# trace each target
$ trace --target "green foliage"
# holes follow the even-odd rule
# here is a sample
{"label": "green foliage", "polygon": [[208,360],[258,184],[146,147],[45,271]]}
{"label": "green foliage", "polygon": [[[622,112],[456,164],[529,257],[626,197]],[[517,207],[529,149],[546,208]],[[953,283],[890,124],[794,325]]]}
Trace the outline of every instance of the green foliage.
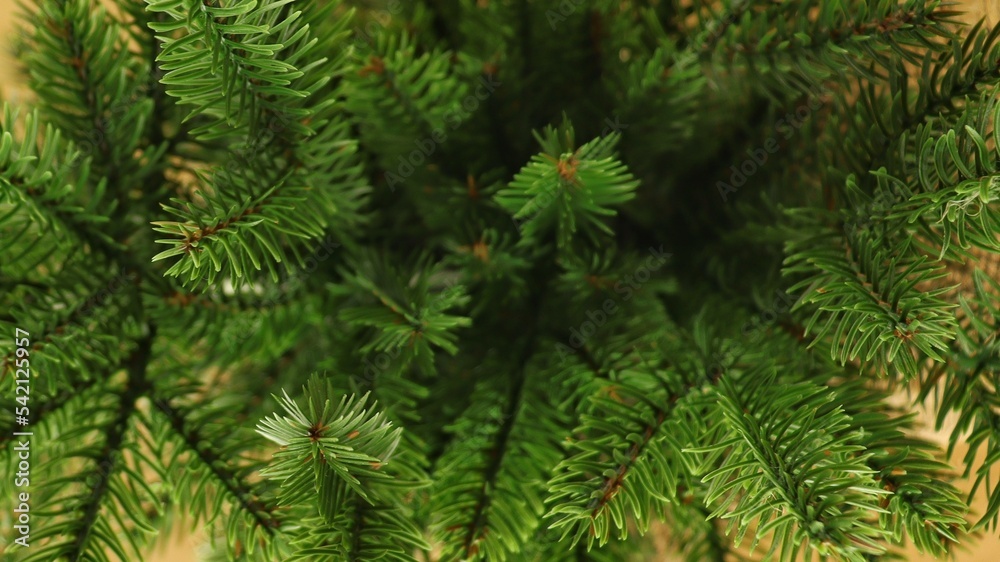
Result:
{"label": "green foliage", "polygon": [[537,373],[544,372],[538,364],[528,364],[522,376],[525,380],[514,381],[510,389],[495,389],[499,381],[488,379],[474,389],[467,409],[454,423],[446,428],[452,439],[437,461],[432,475],[436,485],[430,490],[431,524],[442,540],[444,557],[464,559],[482,556],[497,560],[517,559],[534,539],[544,512],[543,498],[547,477],[560,457],[559,433],[566,422],[562,413],[547,406],[547,394]]}
{"label": "green foliage", "polygon": [[[919,64],[929,43],[951,34],[946,24],[954,22],[958,12],[947,10],[948,4],[935,1],[909,0],[898,2],[890,0],[865,0],[844,5],[820,1],[759,5],[741,0],[726,1],[723,14],[730,25],[712,31],[708,41],[694,46],[699,57],[735,62],[749,72],[760,73],[759,82],[766,89],[779,95],[790,90],[807,91],[848,70],[867,80],[877,81],[884,77],[880,72],[900,61]],[[806,10],[817,10],[816,16],[804,17]]]}
{"label": "green foliage", "polygon": [[576,148],[573,127],[567,123],[557,129],[550,127],[536,137],[543,151],[515,176],[508,188],[496,194],[497,202],[520,223],[524,239],[543,237],[555,229],[559,247],[568,247],[578,229],[591,236],[596,232],[614,234],[601,218],[617,214],[614,208],[634,198],[634,190],[639,184],[621,163],[614,158],[613,149],[619,138],[617,133],[595,139]]}
{"label": "green foliage", "polygon": [[467,88],[466,82],[457,81],[447,52],[420,52],[413,39],[404,33],[400,35],[380,34],[375,37],[373,45],[365,45],[354,53],[351,71],[344,79],[344,94],[347,99],[346,106],[358,128],[363,142],[368,150],[379,156],[380,166],[389,171],[399,171],[399,158],[416,149],[415,140],[431,141],[432,132],[455,127],[460,116],[461,103]]}
{"label": "green foliage", "polygon": [[[153,0],[108,4],[90,0],[43,0],[26,13],[19,53],[33,108],[4,104],[0,135],[0,461],[17,466],[22,428],[31,430],[31,485],[0,481],[0,552],[5,560],[140,560],[177,525],[204,532],[206,560],[595,562],[664,559],[669,548],[688,561],[896,559],[907,546],[942,558],[1000,520],[1000,490],[989,476],[999,460],[1000,259],[1000,27],[981,22],[960,28],[954,5],[934,0],[848,0],[844,2],[515,1]],[[938,430],[957,419],[944,447],[918,435],[920,407],[932,409]],[[30,491],[31,545],[24,549],[10,515],[24,491]],[[974,482],[967,495],[955,487],[960,474]]]}
{"label": "green foliage", "polygon": [[304,391],[309,400],[308,415],[286,394],[279,401],[285,411],[286,416],[265,418],[257,430],[265,437],[281,446],[281,451],[275,454],[275,464],[262,474],[282,481],[282,502],[295,505],[318,494],[319,511],[330,521],[336,513],[329,511],[329,495],[334,494],[338,483],[343,481],[351,491],[366,499],[369,482],[389,477],[379,469],[387,462],[398,443],[400,430],[394,428],[379,414],[370,415],[366,409],[367,395],[358,400],[344,398],[336,407],[330,403],[331,388],[323,389],[319,379],[314,377]]}
{"label": "green foliage", "polygon": [[724,453],[727,457],[720,468],[705,474],[704,480],[709,483],[708,502],[720,505],[712,515],[733,519],[729,528],[737,530],[735,541],[740,542],[752,523],[757,533],[753,543],[773,533],[772,549],[767,556],[781,555],[782,559],[795,560],[800,552],[812,553],[847,560],[865,560],[867,555],[883,553],[884,531],[870,519],[871,514],[883,511],[875,504],[883,491],[877,488],[863,453],[865,449],[856,433],[848,431],[850,420],[833,402],[833,395],[826,388],[806,383],[794,392],[776,386],[774,377],[764,373],[748,373],[738,390],[728,379],[722,379],[719,406],[730,432],[720,442],[697,451],[712,457]]}
{"label": "green foliage", "polygon": [[303,389],[309,403],[306,412],[286,394],[279,401],[286,415],[274,415],[261,421],[257,432],[281,446],[271,465],[261,475],[282,482],[278,498],[282,505],[294,507],[307,506],[314,507],[320,517],[307,519],[316,527],[305,529],[303,536],[290,541],[299,548],[293,556],[295,560],[334,555],[339,558],[413,560],[412,551],[427,547],[417,528],[404,517],[400,507],[386,501],[382,490],[393,476],[389,472],[393,453],[399,444],[401,429],[393,427],[384,414],[367,409],[368,396],[344,398],[334,405],[332,384],[314,375]]}
{"label": "green foliage", "polygon": [[215,118],[191,132],[196,135],[207,134],[225,124],[235,127],[248,126],[252,135],[259,131],[262,116],[268,113],[281,113],[297,133],[309,130],[295,121],[309,115],[308,111],[294,110],[288,105],[291,99],[305,97],[307,93],[288,87],[304,73],[275,54],[305,38],[308,27],[297,24],[299,12],[289,13],[283,9],[291,0],[260,2],[249,0],[223,5],[188,0],[148,1],[149,11],[166,13],[174,22],[153,22],[150,27],[161,36],[163,45],[157,59],[164,74],[160,81],[168,95],[178,98],[177,104],[195,106],[184,120],[200,114]]}
{"label": "green foliage", "polygon": [[[960,442],[968,445],[964,459],[966,476],[975,474],[974,485],[969,497],[975,497],[978,490],[983,487],[989,503],[976,526],[996,529],[1000,514],[1000,489],[991,480],[990,471],[1000,457],[997,453],[1000,443],[995,429],[997,421],[995,388],[998,353],[995,327],[1000,319],[1000,283],[978,270],[974,273],[974,292],[960,299],[962,327],[952,347],[954,370],[946,370],[942,364],[929,371],[921,382],[921,396],[934,396],[938,413],[936,423],[937,428],[943,428],[948,413],[957,413],[959,417],[953,427],[949,442],[949,454]],[[946,375],[955,382],[947,385],[940,384]],[[983,448],[987,454],[981,461],[976,457]]]}
{"label": "green foliage", "polygon": [[828,235],[804,240],[791,247],[788,272],[819,270],[812,277],[792,287],[791,291],[809,289],[800,303],[818,305],[818,309],[805,327],[808,334],[822,320],[815,339],[821,339],[831,331],[831,356],[843,363],[861,358],[865,361],[874,361],[880,373],[897,371],[904,377],[915,377],[918,367],[913,348],[936,361],[943,361],[940,352],[947,349],[947,341],[953,337],[955,321],[947,302],[939,298],[950,290],[946,287],[921,291],[916,286],[919,282],[928,283],[944,278],[943,268],[933,266],[926,256],[913,253],[907,240],[891,252],[884,250],[883,241],[878,238],[861,235],[850,239],[847,249]]}

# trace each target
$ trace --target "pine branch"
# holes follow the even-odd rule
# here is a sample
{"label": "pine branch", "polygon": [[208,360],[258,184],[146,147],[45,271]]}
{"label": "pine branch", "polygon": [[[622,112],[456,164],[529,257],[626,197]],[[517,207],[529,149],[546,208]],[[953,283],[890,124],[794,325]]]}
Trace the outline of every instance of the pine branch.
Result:
{"label": "pine branch", "polygon": [[[936,429],[942,429],[947,415],[957,413],[958,418],[949,437],[948,454],[952,456],[958,443],[966,443],[967,449],[964,459],[964,476],[968,477],[975,471],[976,478],[968,495],[970,503],[982,486],[988,499],[987,507],[974,527],[979,528],[995,528],[1000,514],[1000,487],[993,485],[990,472],[1000,457],[1000,417],[997,413],[996,371],[1000,328],[1000,283],[978,270],[973,273],[974,294],[960,299],[962,327],[951,347],[948,362],[932,367],[921,382],[921,389],[917,399],[922,401],[933,393],[936,398]],[[985,456],[979,461],[978,454],[985,448]]]}
{"label": "pine branch", "polygon": [[[95,251],[118,250],[111,238],[96,228],[109,220],[99,211],[105,207],[105,182],[98,181],[91,185],[89,159],[83,158],[71,142],[64,141],[61,132],[47,124],[43,133],[39,130],[41,124],[36,111],[25,117],[18,148],[14,132],[18,127],[17,113],[5,103],[3,121],[0,125],[0,183],[5,184],[0,194],[2,203],[13,206],[0,215],[0,226],[6,230],[20,226],[20,232],[9,241],[4,237],[4,249],[14,248],[14,243],[30,233],[46,234],[50,244],[59,249],[75,246],[80,242],[89,243]],[[39,262],[30,262],[20,267],[25,271],[33,269]],[[5,267],[18,263],[12,257]],[[18,226],[15,219],[20,219],[24,222]]]}
{"label": "pine branch", "polygon": [[[252,272],[267,268],[273,281],[279,276],[278,262],[303,269],[307,253],[318,247],[326,251],[331,244],[323,235],[346,239],[365,221],[361,210],[369,189],[362,181],[362,168],[356,157],[357,143],[348,137],[348,125],[335,102],[336,92],[327,84],[342,72],[335,64],[343,61],[314,58],[318,48],[337,49],[344,42],[347,19],[339,20],[322,40],[309,34],[310,25],[320,25],[330,8],[308,9],[301,19],[297,11],[270,31],[288,42],[278,54],[287,56],[287,61],[301,62],[303,77],[288,80],[308,95],[303,101],[284,100],[274,108],[262,107],[259,118],[269,120],[269,129],[251,134],[243,152],[230,155],[230,164],[207,173],[199,172],[200,184],[195,200],[174,199],[165,209],[181,220],[156,222],[156,230],[174,236],[160,241],[171,248],[156,255],[153,260],[179,257],[167,274],[180,277],[191,287],[220,275],[239,285],[247,282]],[[217,123],[205,126],[214,130],[221,126]],[[223,127],[218,134],[229,135]],[[281,0],[275,6],[288,4]]]}
{"label": "pine branch", "polygon": [[451,312],[464,306],[470,299],[464,286],[456,283],[440,289],[433,286],[436,274],[443,272],[440,266],[432,264],[425,254],[398,268],[389,253],[375,253],[352,260],[349,267],[341,268],[340,273],[345,285],[338,292],[351,288],[357,295],[365,295],[364,299],[342,308],[338,317],[350,326],[368,328],[372,333],[369,341],[359,350],[363,353],[403,351],[403,362],[414,361],[420,372],[426,376],[434,373],[435,347],[453,355],[458,351],[456,330],[470,325],[470,318]]}
{"label": "pine branch", "polygon": [[103,8],[88,0],[44,1],[31,22],[36,34],[29,44],[28,66],[31,70],[31,86],[38,93],[43,117],[90,153],[96,173],[105,178],[110,192],[119,199],[118,212],[123,212],[126,194],[119,181],[123,179],[137,180],[141,171],[132,154],[138,149],[143,126],[132,128],[124,124],[132,122],[144,123],[149,117],[151,106],[145,94],[141,76],[147,71],[128,50],[120,27],[108,21],[109,17]]}
{"label": "pine branch", "polygon": [[[32,363],[37,372],[45,372],[44,383],[48,393],[52,393],[98,374],[106,373],[126,354],[120,340],[132,340],[137,334],[130,321],[137,318],[135,311],[137,296],[131,279],[123,275],[106,278],[95,275],[80,264],[65,264],[66,269],[51,279],[51,284],[44,290],[23,288],[20,292],[20,300],[8,304],[20,327],[32,334]],[[5,387],[13,382],[8,376],[14,369],[14,348],[0,356],[0,379]],[[13,322],[0,321],[1,325],[13,332]],[[87,338],[87,345],[76,344],[79,338]]]}
{"label": "pine branch", "polygon": [[[196,105],[186,119],[201,114],[208,116],[210,121],[192,131],[196,137],[207,139],[227,133],[221,126],[248,127],[250,136],[257,136],[263,112],[268,111],[285,117],[284,122],[299,134],[308,134],[311,130],[297,121],[309,115],[308,111],[295,108],[295,101],[308,95],[289,86],[303,73],[275,55],[288,45],[271,42],[271,38],[293,26],[301,13],[286,14],[282,8],[291,0],[276,0],[259,3],[244,0],[223,6],[213,1],[204,4],[199,0],[166,0],[147,3],[151,11],[167,13],[174,21],[166,23],[151,22],[150,27],[161,36],[163,48],[157,59],[166,73],[160,82],[168,86],[167,93],[178,98],[178,105]],[[182,28],[187,33],[179,38],[170,35]]]}
{"label": "pine branch", "polygon": [[607,544],[613,527],[617,528],[620,538],[628,537],[625,525],[627,511],[635,518],[641,532],[645,531],[651,516],[663,513],[663,505],[676,494],[678,477],[686,468],[678,464],[688,431],[673,416],[675,409],[704,385],[716,385],[721,374],[663,370],[655,364],[646,364],[647,359],[636,349],[626,355],[633,365],[622,367],[622,375],[608,387],[595,393],[576,433],[584,436],[573,441],[571,454],[555,469],[556,476],[548,483],[549,495],[545,502],[552,504],[546,516],[552,520],[549,528],[562,528],[562,538],[572,533],[574,544],[587,535],[587,546]]}
{"label": "pine branch", "polygon": [[191,455],[188,461],[196,461],[189,474],[171,482],[171,494],[176,504],[189,506],[195,521],[211,525],[222,515],[223,502],[211,496],[210,489],[214,487],[222,495],[228,498],[234,509],[228,516],[232,522],[227,525],[227,543],[234,549],[253,548],[259,538],[264,538],[266,545],[265,552],[276,547],[274,543],[283,519],[275,513],[277,507],[263,486],[250,482],[249,475],[258,467],[248,463],[234,464],[240,457],[240,451],[246,448],[246,443],[226,437],[232,433],[229,428],[212,429],[209,424],[226,410],[222,406],[209,403],[193,404],[189,406],[176,406],[176,396],[159,391],[153,398],[153,403],[165,420],[171,432],[170,438],[180,446],[162,461],[165,467],[180,462],[180,455],[188,451]]}
{"label": "pine branch", "polygon": [[115,465],[120,461],[119,456],[129,420],[134,413],[137,399],[147,393],[150,387],[146,379],[146,371],[150,358],[153,335],[140,341],[137,349],[133,353],[128,362],[128,386],[120,396],[120,403],[118,407],[118,416],[110,426],[111,430],[106,437],[103,457],[99,457],[98,467],[109,467],[98,479],[89,499],[84,504],[85,508],[80,520],[79,525],[83,531],[77,535],[72,545],[65,553],[69,560],[75,561],[89,558],[91,536],[94,531],[94,525],[104,497],[111,492],[110,485],[110,477],[116,470]]}
{"label": "pine branch", "polygon": [[778,555],[786,559],[812,548],[821,556],[832,555],[861,562],[866,554],[880,554],[886,549],[880,544],[887,532],[869,520],[872,513],[885,511],[875,505],[882,491],[875,486],[869,470],[864,464],[863,446],[858,444],[859,435],[841,432],[850,422],[840,409],[832,405],[828,391],[816,385],[773,385],[771,377],[762,372],[751,372],[755,380],[742,377],[739,389],[724,376],[719,387],[720,408],[732,431],[730,438],[696,452],[732,450],[724,466],[703,476],[711,485],[707,501],[719,506],[712,515],[734,519],[729,528],[738,530],[735,542],[739,544],[752,521],[756,521],[756,535],[753,544],[771,533],[776,538],[767,557]]}
{"label": "pine branch", "polygon": [[[49,511],[52,522],[46,529],[34,536],[32,540],[52,539],[39,548],[33,549],[25,559],[32,562],[57,558],[76,561],[91,559],[107,549],[123,559],[128,559],[121,540],[127,538],[135,556],[141,556],[140,533],[151,530],[144,518],[138,513],[127,523],[118,515],[119,511],[155,497],[148,485],[135,478],[136,471],[126,466],[125,451],[135,452],[134,444],[129,436],[136,411],[136,400],[147,392],[146,370],[149,362],[153,333],[140,341],[126,362],[127,380],[124,388],[106,397],[113,398],[113,403],[90,405],[90,413],[95,416],[92,424],[85,424],[62,436],[67,439],[79,438],[95,431],[103,433],[103,445],[96,454],[89,445],[65,453],[51,462],[62,465],[70,458],[78,457],[94,463],[97,472],[85,480],[87,485],[79,494],[67,495],[60,490],[66,480],[84,480],[78,475],[55,478],[46,482],[45,486],[60,491],[47,499],[41,511]],[[125,484],[126,479],[140,488]]]}
{"label": "pine branch", "polygon": [[843,364],[861,357],[864,361],[876,360],[875,367],[879,374],[889,374],[896,371],[906,378],[916,376],[918,361],[914,351],[936,361],[942,361],[941,351],[947,349],[947,341],[954,337],[955,323],[949,304],[940,297],[950,291],[948,287],[929,290],[918,289],[918,284],[929,284],[944,276],[943,267],[932,265],[926,257],[912,251],[910,241],[904,240],[890,253],[884,247],[884,239],[864,233],[849,237],[850,244],[846,249],[835,235],[827,234],[789,244],[786,274],[806,272],[810,277],[795,284],[789,292],[805,291],[793,310],[812,303],[819,306],[805,327],[807,334],[815,333],[814,342],[831,335],[831,356]]}
{"label": "pine branch", "polygon": [[[392,427],[383,414],[367,410],[368,394],[359,399],[344,397],[334,406],[332,385],[313,375],[303,390],[309,405],[305,411],[286,394],[279,402],[285,411],[283,416],[273,415],[259,422],[258,432],[283,447],[275,456],[275,462],[263,472],[266,477],[281,481],[280,503],[290,506],[312,506],[317,509],[328,532],[341,538],[302,537],[296,542],[309,544],[298,551],[297,556],[332,555],[348,560],[366,560],[375,557],[409,561],[413,560],[406,548],[426,548],[415,527],[403,518],[393,515],[399,508],[398,501],[387,486],[393,475],[385,470],[399,444],[401,429]],[[370,523],[376,526],[370,529],[378,534],[372,537],[366,525]]]}
{"label": "pine branch", "polygon": [[[963,40],[954,37],[951,41],[952,48],[942,53],[938,60],[927,58],[922,62],[919,82],[924,86],[914,95],[911,75],[904,66],[893,67],[887,93],[876,92],[861,88],[861,102],[856,104],[857,112],[864,122],[878,124],[881,134],[874,139],[865,131],[858,130],[854,137],[858,142],[844,143],[848,150],[861,148],[862,154],[851,157],[858,163],[855,169],[862,174],[889,164],[895,148],[911,139],[915,129],[922,124],[934,129],[972,105],[968,98],[976,99],[984,87],[996,85],[1000,80],[1000,46],[996,43],[1000,34],[1000,28],[984,29],[981,20],[971,29]],[[923,148],[918,142],[916,149]]]}
{"label": "pine branch", "polygon": [[522,239],[544,239],[552,230],[556,230],[556,240],[559,248],[568,248],[578,228],[593,239],[596,232],[611,234],[611,230],[601,218],[618,214],[614,207],[631,200],[639,183],[613,155],[613,149],[621,136],[616,133],[595,139],[579,147],[575,147],[573,128],[567,121],[558,129],[547,127],[542,134],[535,135],[544,152],[535,156],[514,178],[507,188],[496,194],[495,201],[509,212],[520,226]]}
{"label": "pine branch", "polygon": [[956,14],[935,1],[909,0],[902,4],[881,0],[860,0],[847,7],[816,2],[816,18],[802,17],[805,8],[800,5],[756,5],[746,1],[747,8],[736,6],[733,16],[740,18],[739,25],[727,25],[713,31],[704,45],[697,45],[700,60],[716,62],[721,58],[730,64],[737,62],[746,66],[749,71],[759,73],[759,82],[766,92],[780,100],[788,90],[806,92],[848,70],[868,81],[879,82],[885,79],[875,68],[865,68],[865,62],[887,69],[896,59],[918,64],[924,51],[945,50],[940,40],[955,36],[948,26]]}
{"label": "pine branch", "polygon": [[410,174],[420,174],[421,165],[402,164],[414,149],[414,140],[430,142],[435,146],[439,137],[456,126],[456,120],[461,120],[462,102],[468,93],[469,87],[454,75],[449,53],[437,51],[421,52],[409,34],[389,34],[379,31],[371,48],[359,50],[342,84],[342,91],[346,98],[346,107],[359,131],[362,145],[375,156],[378,167],[386,171],[390,189],[403,180],[411,181]]}

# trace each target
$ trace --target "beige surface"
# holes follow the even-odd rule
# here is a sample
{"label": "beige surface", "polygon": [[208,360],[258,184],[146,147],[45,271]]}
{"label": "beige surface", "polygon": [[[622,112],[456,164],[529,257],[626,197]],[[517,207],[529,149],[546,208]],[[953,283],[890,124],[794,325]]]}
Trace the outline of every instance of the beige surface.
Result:
{"label": "beige surface", "polygon": [[[12,36],[15,22],[13,16],[14,0],[0,0],[0,38],[8,38],[0,55],[0,98],[17,103],[26,101],[27,93],[19,84],[21,82],[16,71],[16,64],[9,52],[9,40]],[[198,540],[188,533],[180,532],[177,537],[164,537],[164,544],[150,560],[154,562],[195,562],[197,558],[196,553]],[[968,553],[959,553],[955,559],[959,562],[1000,562],[1000,540],[994,531],[990,536],[982,538]],[[975,15],[989,15],[993,21],[1000,21],[1000,0],[967,0],[965,3]],[[913,553],[908,556],[909,561],[929,561],[934,559]],[[928,432],[927,436],[943,440],[944,434],[935,434]],[[983,505],[980,501],[975,507],[981,510]],[[957,451],[959,459],[964,451]]]}

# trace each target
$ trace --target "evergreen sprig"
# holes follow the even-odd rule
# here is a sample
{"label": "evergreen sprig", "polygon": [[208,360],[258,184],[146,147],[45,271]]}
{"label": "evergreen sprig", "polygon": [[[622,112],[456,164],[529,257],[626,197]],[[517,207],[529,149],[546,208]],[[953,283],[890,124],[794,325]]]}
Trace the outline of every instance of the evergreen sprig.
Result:
{"label": "evergreen sprig", "polygon": [[805,327],[807,334],[816,330],[814,339],[831,338],[830,355],[842,363],[859,359],[874,362],[879,373],[897,372],[906,379],[916,376],[920,359],[925,357],[938,361],[944,361],[941,353],[954,336],[956,319],[949,309],[953,307],[940,297],[950,291],[949,287],[920,290],[919,284],[931,284],[945,276],[944,270],[913,250],[905,240],[891,253],[885,250],[883,239],[863,233],[851,239],[851,245],[846,248],[837,234],[822,235],[790,245],[787,273],[815,271],[809,278],[794,285],[790,291],[807,290],[797,305],[815,304],[817,309]]}
{"label": "evergreen sprig", "polygon": [[[166,93],[178,98],[178,105],[195,105],[187,117],[206,115],[214,119],[191,132],[209,138],[222,122],[233,127],[247,126],[251,135],[257,132],[265,112],[281,113],[298,132],[310,131],[298,122],[309,113],[295,107],[289,102],[307,95],[288,86],[303,73],[286,61],[275,57],[276,53],[302,39],[308,28],[296,24],[300,12],[287,13],[291,0],[264,1],[246,0],[226,4],[191,0],[147,1],[149,11],[166,13],[173,22],[151,22],[150,27],[161,36],[163,47],[157,58],[161,69],[166,72],[159,82],[167,86]],[[272,42],[288,28],[296,28],[296,32],[283,43]]]}
{"label": "evergreen sprig", "polygon": [[[729,528],[737,530],[736,543],[740,542],[752,523],[756,528],[752,547],[763,537],[773,534],[775,538],[767,555],[790,561],[812,549],[821,557],[833,555],[845,560],[865,560],[867,556],[884,552],[880,543],[887,533],[871,519],[872,514],[885,511],[876,504],[884,491],[876,487],[871,471],[865,464],[864,448],[859,435],[841,431],[850,423],[846,415],[832,402],[830,392],[822,387],[805,385],[796,392],[773,386],[774,378],[766,373],[748,373],[754,380],[743,381],[739,389],[725,377],[720,384],[719,407],[731,431],[730,436],[713,446],[694,450],[709,453],[728,450],[725,465],[703,476],[711,484],[707,501],[720,505],[711,516],[733,519]],[[778,411],[790,412],[785,415],[776,415]]]}
{"label": "evergreen sprig", "polygon": [[535,136],[543,151],[517,174],[507,188],[497,193],[496,201],[511,214],[520,227],[523,238],[541,238],[554,232],[560,248],[568,246],[578,230],[592,237],[597,233],[612,234],[603,218],[617,214],[616,207],[632,199],[639,183],[615,157],[613,150],[621,136],[616,132],[576,147],[573,126],[567,122],[558,128],[549,127]]}
{"label": "evergreen sprig", "polygon": [[710,33],[711,41],[692,45],[699,57],[705,59],[717,58],[740,64],[746,71],[760,73],[759,83],[770,93],[779,97],[788,91],[808,92],[848,70],[869,81],[884,80],[884,70],[898,60],[919,65],[922,54],[932,43],[953,37],[949,24],[954,24],[957,13],[944,3],[910,0],[903,2],[888,0],[860,0],[841,5],[819,2],[761,5],[740,0],[723,3],[726,24]]}
{"label": "evergreen sprig", "polygon": [[[21,429],[31,430],[30,547],[18,545],[22,527],[9,525],[24,485],[0,480],[0,557],[11,560],[143,560],[155,538],[180,524],[204,531],[206,560],[599,562],[662,559],[669,548],[688,560],[897,560],[908,547],[945,557],[1000,520],[998,401],[1000,134],[1000,26],[963,20],[955,5],[935,0],[640,2],[243,0],[42,0],[28,12],[17,53],[33,97],[4,107],[0,120],[0,458],[21,470]],[[955,418],[945,446],[919,435],[918,408],[933,412],[938,430]]]}
{"label": "evergreen sprig", "polygon": [[392,428],[382,415],[367,410],[367,395],[358,400],[344,398],[337,405],[332,404],[332,389],[314,377],[304,391],[309,398],[308,415],[286,394],[278,400],[285,412],[284,416],[274,416],[263,419],[257,431],[283,448],[276,455],[277,462],[263,474],[283,482],[282,501],[292,505],[318,494],[320,511],[330,520],[336,513],[329,510],[331,503],[329,495],[335,493],[337,483],[343,481],[355,493],[368,500],[367,487],[362,485],[362,481],[376,481],[390,477],[381,469],[390,459],[393,451],[398,444],[401,430]]}

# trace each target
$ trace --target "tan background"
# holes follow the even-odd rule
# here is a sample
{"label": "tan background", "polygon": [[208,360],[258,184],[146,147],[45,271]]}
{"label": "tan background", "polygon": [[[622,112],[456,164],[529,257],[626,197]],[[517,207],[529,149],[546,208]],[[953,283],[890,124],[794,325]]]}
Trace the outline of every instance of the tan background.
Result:
{"label": "tan background", "polygon": [[[27,91],[23,88],[14,57],[11,53],[9,38],[13,37],[16,21],[14,17],[15,7],[15,0],[0,0],[0,38],[8,38],[0,51],[0,99],[18,104],[25,102],[28,98]],[[196,554],[198,545],[200,541],[197,535],[181,532],[175,536],[162,538],[162,544],[152,562],[194,562],[199,559]],[[957,562],[1000,562],[1000,540],[995,532],[982,538],[966,552],[960,552],[956,557]],[[1000,0],[965,0],[958,3],[963,4],[973,18],[988,16],[992,22],[1000,21]],[[920,562],[935,560],[931,557],[922,556],[914,552],[908,554],[907,559]],[[927,431],[926,436],[945,442],[945,434]],[[981,500],[973,508],[980,512],[983,508],[984,504]],[[956,458],[960,459],[965,450],[960,447],[956,454]],[[664,562],[672,560],[668,557]]]}

